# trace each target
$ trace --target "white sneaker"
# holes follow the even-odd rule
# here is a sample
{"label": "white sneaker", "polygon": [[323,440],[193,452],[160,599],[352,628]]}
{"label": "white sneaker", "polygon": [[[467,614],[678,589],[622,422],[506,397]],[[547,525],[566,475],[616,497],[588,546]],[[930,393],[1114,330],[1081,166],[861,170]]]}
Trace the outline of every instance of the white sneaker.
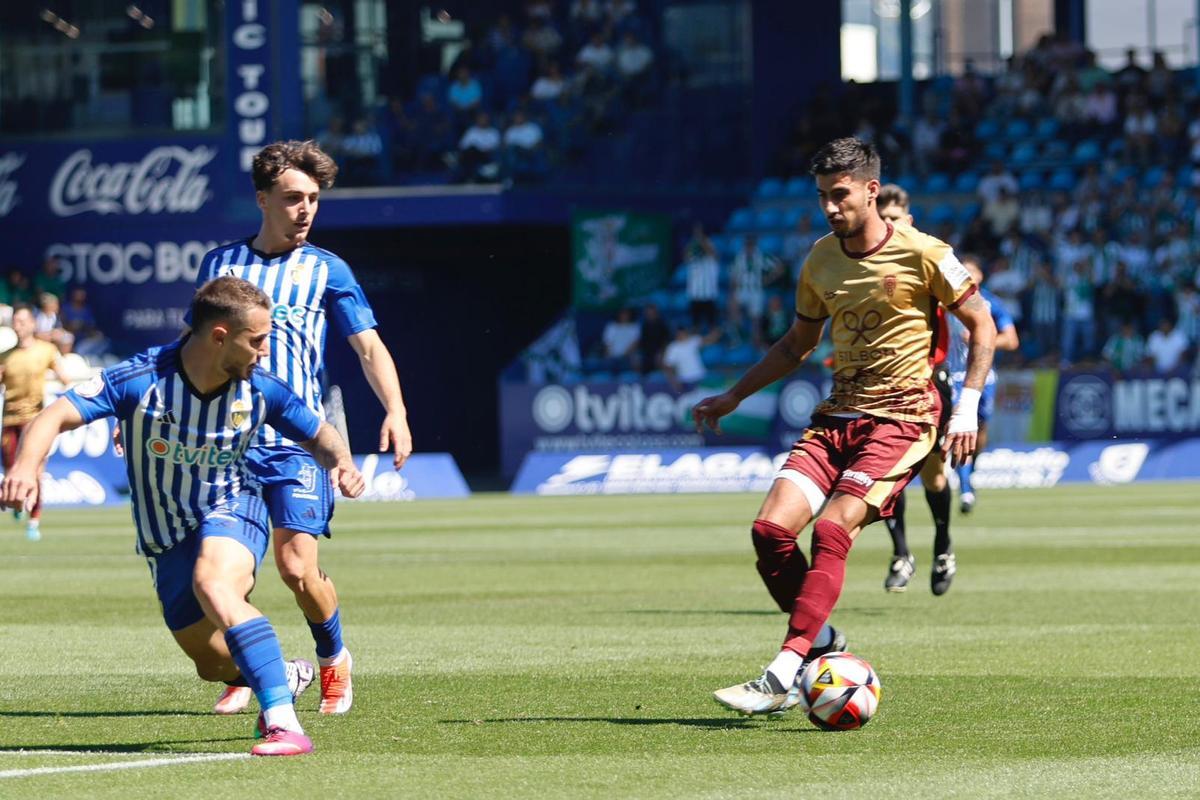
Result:
{"label": "white sneaker", "polygon": [[788,690],[777,690],[776,680],[765,670],[761,677],[745,683],[728,687],[714,692],[713,697],[720,705],[747,716],[758,714],[770,714],[786,710],[799,702],[798,694],[792,699]]}

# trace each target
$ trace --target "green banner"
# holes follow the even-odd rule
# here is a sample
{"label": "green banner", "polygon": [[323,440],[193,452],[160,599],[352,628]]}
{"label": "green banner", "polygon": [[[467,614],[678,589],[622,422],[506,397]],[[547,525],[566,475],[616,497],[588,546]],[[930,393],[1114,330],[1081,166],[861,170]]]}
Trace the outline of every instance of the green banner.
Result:
{"label": "green banner", "polygon": [[577,211],[572,214],[573,305],[578,309],[609,310],[618,308],[631,299],[652,292],[666,283],[671,257],[671,231],[669,218],[663,215],[622,212]]}

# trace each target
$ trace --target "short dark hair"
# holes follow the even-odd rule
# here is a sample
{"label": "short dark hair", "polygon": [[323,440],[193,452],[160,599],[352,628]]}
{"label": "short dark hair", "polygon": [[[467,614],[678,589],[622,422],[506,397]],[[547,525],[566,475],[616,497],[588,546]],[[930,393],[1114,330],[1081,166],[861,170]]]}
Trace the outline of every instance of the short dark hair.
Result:
{"label": "short dark hair", "polygon": [[198,289],[191,302],[190,315],[192,328],[196,330],[204,329],[223,321],[235,322],[239,325],[243,323],[248,312],[256,306],[270,310],[271,304],[269,297],[255,285],[245,280],[232,276],[223,276],[208,281]]}
{"label": "short dark hair", "polygon": [[14,316],[18,313],[23,311],[27,312],[31,315],[36,316],[36,311],[30,304],[22,302],[14,305],[12,311],[12,315]]}
{"label": "short dark hair", "polygon": [[910,199],[906,190],[898,184],[892,183],[882,185],[876,199],[877,208],[882,209],[889,206],[898,205],[907,212],[909,209]]}
{"label": "short dark hair", "polygon": [[323,189],[332,188],[339,169],[332,158],[321,149],[317,142],[310,140],[303,141],[289,140],[276,142],[266,146],[257,153],[252,162],[252,174],[254,186],[257,191],[268,191],[275,183],[281,174],[288,169],[294,168],[308,175]]}
{"label": "short dark hair", "polygon": [[822,147],[813,157],[810,166],[810,173],[815,176],[849,173],[857,180],[879,180],[881,172],[881,158],[872,144],[853,137],[846,137],[831,141]]}

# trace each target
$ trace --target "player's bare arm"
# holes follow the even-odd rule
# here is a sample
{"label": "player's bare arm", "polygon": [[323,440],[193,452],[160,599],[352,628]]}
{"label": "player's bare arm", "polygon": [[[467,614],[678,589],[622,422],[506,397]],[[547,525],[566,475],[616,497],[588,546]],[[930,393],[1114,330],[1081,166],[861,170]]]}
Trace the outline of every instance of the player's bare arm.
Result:
{"label": "player's bare arm", "polygon": [[383,406],[386,415],[380,431],[379,452],[393,451],[393,465],[399,470],[412,452],[413,446],[400,384],[394,361],[375,329],[369,329],[350,336],[348,340],[358,356],[365,376],[372,389]]}
{"label": "player's bare arm", "polygon": [[825,321],[814,322],[798,318],[785,335],[771,347],[763,357],[743,375],[733,387],[724,393],[706,398],[694,407],[692,414],[697,431],[702,432],[705,425],[720,434],[719,419],[736,409],[742,400],[792,372],[809,357],[820,341]]}
{"label": "player's bare arm", "polygon": [[995,350],[1006,351],[1015,351],[1019,349],[1020,345],[1020,338],[1014,325],[1008,325],[1003,329],[997,331],[995,346]]}
{"label": "player's bare arm", "polygon": [[0,491],[0,501],[6,507],[20,509],[33,504],[39,490],[39,473],[55,439],[59,433],[77,428],[84,423],[78,409],[68,400],[60,397],[37,415],[28,425],[22,437],[12,469],[5,475]]}
{"label": "player's bare arm", "polygon": [[314,438],[299,444],[312,455],[319,464],[330,472],[331,478],[346,497],[354,498],[362,494],[365,488],[365,480],[354,464],[348,447],[340,435],[330,424],[323,422]]}
{"label": "player's bare arm", "polygon": [[979,294],[975,293],[951,312],[966,326],[969,338],[967,362],[963,393],[954,409],[947,427],[943,450],[955,467],[969,460],[977,450],[978,424],[978,402],[994,357],[997,332],[988,305]]}

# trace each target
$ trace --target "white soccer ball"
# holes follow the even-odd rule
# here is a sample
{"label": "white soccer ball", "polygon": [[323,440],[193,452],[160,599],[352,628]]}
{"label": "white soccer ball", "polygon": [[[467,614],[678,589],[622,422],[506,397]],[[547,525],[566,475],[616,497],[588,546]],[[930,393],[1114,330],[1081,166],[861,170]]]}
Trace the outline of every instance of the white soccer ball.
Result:
{"label": "white soccer ball", "polygon": [[811,722],[823,730],[852,730],[864,726],[876,712],[881,695],[881,683],[873,668],[865,660],[846,652],[834,652],[816,658],[805,668],[800,681],[800,704],[806,711]]}

